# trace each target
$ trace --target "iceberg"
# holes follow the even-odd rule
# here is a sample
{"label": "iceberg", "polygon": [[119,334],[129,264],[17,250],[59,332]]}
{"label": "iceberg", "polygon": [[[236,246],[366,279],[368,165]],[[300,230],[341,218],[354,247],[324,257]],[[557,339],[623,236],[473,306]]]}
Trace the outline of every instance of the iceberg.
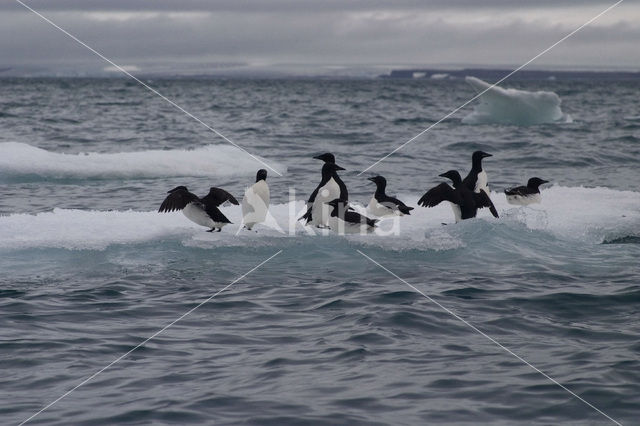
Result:
{"label": "iceberg", "polygon": [[539,91],[533,92],[509,88],[505,89],[498,86],[494,86],[477,78],[468,76],[464,79],[479,93],[486,91],[479,98],[479,102],[472,113],[462,119],[464,124],[492,124],[531,125],[564,121],[570,121],[570,117],[562,113],[561,106],[561,99],[556,93],[548,91]]}

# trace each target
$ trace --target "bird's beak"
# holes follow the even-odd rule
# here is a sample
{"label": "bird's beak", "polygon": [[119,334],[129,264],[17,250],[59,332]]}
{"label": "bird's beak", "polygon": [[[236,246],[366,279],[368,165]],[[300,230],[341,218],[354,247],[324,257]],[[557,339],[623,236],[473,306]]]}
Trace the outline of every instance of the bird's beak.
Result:
{"label": "bird's beak", "polygon": [[317,155],[319,156],[315,156],[312,158],[322,160],[321,155]]}
{"label": "bird's beak", "polygon": [[442,177],[446,178],[447,176],[446,177],[446,173],[447,172],[443,173],[437,176]]}
{"label": "bird's beak", "polygon": [[483,156],[483,158],[490,157],[492,156],[492,154],[486,153],[484,153]]}
{"label": "bird's beak", "polygon": [[375,182],[375,178],[371,177],[370,178],[366,178],[369,180],[373,182]]}
{"label": "bird's beak", "polygon": [[337,171],[338,170],[345,170],[345,169],[337,165],[335,165]]}
{"label": "bird's beak", "polygon": [[549,183],[550,182],[546,180],[542,180],[541,184]]}

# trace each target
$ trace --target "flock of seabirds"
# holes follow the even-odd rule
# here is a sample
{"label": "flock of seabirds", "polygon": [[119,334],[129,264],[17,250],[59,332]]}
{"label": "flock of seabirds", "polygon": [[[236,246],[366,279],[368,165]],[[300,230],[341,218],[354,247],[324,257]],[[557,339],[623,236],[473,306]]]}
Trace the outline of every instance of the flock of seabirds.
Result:
{"label": "flock of seabirds", "polygon": [[[306,204],[306,212],[300,219],[304,224],[344,232],[372,231],[380,218],[408,215],[414,208],[406,205],[396,198],[386,194],[386,179],[381,176],[367,178],[376,184],[376,190],[367,207],[365,215],[358,213],[349,206],[347,187],[339,176],[337,171],[346,170],[335,163],[335,157],[331,152],[313,157],[324,162],[321,181],[310,196]],[[478,209],[488,208],[494,217],[499,218],[498,213],[490,198],[487,175],[482,166],[482,160],[493,155],[481,151],[475,151],[472,155],[472,168],[464,180],[457,170],[450,170],[438,176],[450,179],[452,186],[444,182],[430,189],[419,199],[418,204],[423,207],[433,207],[445,201],[450,202],[456,222],[476,217]],[[168,195],[159,208],[159,212],[169,212],[181,210],[187,218],[199,225],[210,228],[207,232],[221,231],[223,226],[232,223],[218,208],[227,201],[235,205],[240,204],[233,195],[221,188],[212,187],[206,196],[199,197],[192,193],[184,186],[179,186],[168,191]],[[270,197],[266,169],[260,169],[257,173],[256,182],[246,190],[242,202],[242,212],[244,228],[250,230],[257,224],[265,221],[268,212]],[[524,185],[505,190],[506,199],[510,204],[524,206],[542,201],[539,186],[549,182],[534,176]]]}

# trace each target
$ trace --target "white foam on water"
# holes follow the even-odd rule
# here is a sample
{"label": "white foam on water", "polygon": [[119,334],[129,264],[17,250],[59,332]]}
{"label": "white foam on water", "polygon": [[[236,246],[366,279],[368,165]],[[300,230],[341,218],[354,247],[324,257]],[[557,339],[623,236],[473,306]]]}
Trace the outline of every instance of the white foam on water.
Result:
{"label": "white foam on water", "polygon": [[[640,234],[640,193],[602,188],[591,188],[554,186],[542,190],[542,203],[531,207],[514,207],[508,204],[503,193],[492,192],[491,197],[502,218],[494,219],[486,209],[481,210],[477,219],[454,225],[453,214],[447,202],[433,208],[416,207],[411,215],[383,220],[374,234],[338,236],[329,231],[302,226],[297,219],[304,213],[305,203],[301,201],[271,205],[266,223],[256,225],[254,231],[240,230],[241,211],[238,206],[225,205],[220,209],[234,223],[223,228],[222,232],[206,233],[206,229],[191,222],[180,212],[166,213],[126,211],[92,211],[56,209],[51,212],[35,214],[14,214],[0,217],[0,249],[7,250],[34,248],[50,248],[102,250],[112,245],[144,243],[172,239],[187,246],[206,248],[225,247],[249,247],[284,244],[288,241],[314,244],[312,239],[326,237],[343,239],[355,245],[374,246],[390,250],[451,250],[469,245],[469,233],[478,223],[473,221],[488,221],[494,226],[503,226],[514,232],[521,232],[523,224],[532,231],[532,239],[539,232],[550,234],[557,238],[578,244],[598,244],[608,239]],[[419,194],[399,196],[409,205],[416,206]],[[354,204],[355,210],[364,211],[365,206]]]}
{"label": "white foam on water", "polygon": [[[52,178],[118,178],[151,177],[206,176],[224,176],[248,173],[264,167],[264,165],[236,147],[229,145],[209,145],[193,149],[151,150],[133,152],[68,154],[49,151],[25,143],[11,142],[2,142],[0,146],[0,175],[16,176],[25,175],[33,175]],[[270,160],[262,160],[283,174],[287,167]]]}
{"label": "white foam on water", "polygon": [[548,91],[538,91],[534,92],[514,89],[505,89],[498,86],[492,87],[489,83],[474,77],[467,76],[465,80],[479,93],[488,90],[479,97],[479,102],[472,113],[462,119],[463,123],[470,124],[489,124],[493,123],[500,124],[529,125],[558,122],[560,121],[567,122],[571,121],[571,117],[562,113],[561,106],[561,99],[556,93]]}

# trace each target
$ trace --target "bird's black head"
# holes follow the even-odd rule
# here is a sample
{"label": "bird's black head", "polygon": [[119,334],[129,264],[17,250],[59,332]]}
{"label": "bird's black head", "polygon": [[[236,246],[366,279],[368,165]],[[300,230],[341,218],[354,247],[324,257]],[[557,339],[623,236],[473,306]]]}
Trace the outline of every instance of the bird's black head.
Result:
{"label": "bird's black head", "polygon": [[266,182],[267,174],[267,170],[263,169],[260,169],[257,173],[256,178],[256,182],[258,182],[261,180],[265,180]]}
{"label": "bird's black head", "polygon": [[373,182],[377,184],[375,185],[386,185],[386,179],[382,176],[378,175],[373,177],[367,179]]}
{"label": "bird's black head", "polygon": [[532,188],[537,188],[541,185],[550,182],[537,177],[533,177],[529,179],[527,183],[527,187]]}
{"label": "bird's black head", "polygon": [[181,190],[188,191],[187,187],[180,185],[182,186],[178,186],[168,191],[168,193],[173,193],[173,192]]}
{"label": "bird's black head", "polygon": [[450,170],[446,172],[439,175],[441,177],[447,178],[451,180],[453,182],[454,186],[461,184],[462,180],[460,175],[458,171],[454,170]]}
{"label": "bird's black head", "polygon": [[493,155],[480,150],[479,151],[475,151],[472,155],[472,161],[477,161],[487,157],[491,157]]}
{"label": "bird's black head", "polygon": [[333,154],[331,153],[326,153],[313,157],[314,159],[318,159],[323,161],[326,163],[335,163],[335,158]]}

